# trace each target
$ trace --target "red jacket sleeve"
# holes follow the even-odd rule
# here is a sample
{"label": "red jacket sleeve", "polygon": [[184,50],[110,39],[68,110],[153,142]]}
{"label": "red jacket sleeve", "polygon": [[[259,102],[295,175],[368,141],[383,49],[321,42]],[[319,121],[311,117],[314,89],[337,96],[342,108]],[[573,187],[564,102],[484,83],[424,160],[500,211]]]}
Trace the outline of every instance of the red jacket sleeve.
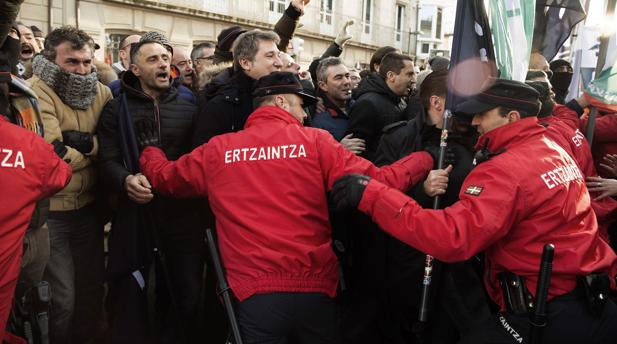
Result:
{"label": "red jacket sleeve", "polygon": [[178,198],[187,198],[207,195],[206,174],[206,155],[207,145],[204,144],[188,154],[184,155],[175,161],[168,161],[164,153],[160,149],[152,147],[147,147],[142,153],[140,159],[141,170],[156,191],[166,195]]}
{"label": "red jacket sleeve", "polygon": [[318,132],[319,137],[316,139],[320,162],[328,190],[330,190],[335,180],[347,174],[354,173],[367,175],[387,185],[400,190],[406,190],[425,177],[432,167],[433,163],[431,156],[425,152],[421,152],[413,153],[397,161],[390,165],[379,168],[375,166],[369,161],[354,154],[346,149],[330,135],[324,132]]}
{"label": "red jacket sleeve", "polygon": [[[411,198],[374,180],[370,181],[360,202],[359,209],[372,217],[373,221],[382,229],[405,243],[442,261],[453,262],[466,260],[506,235],[514,222],[517,212],[516,202],[518,189],[510,178],[505,177],[506,173],[495,168],[485,168],[478,172],[479,167],[468,176],[461,191],[460,201],[443,210],[423,209]],[[477,195],[466,194],[465,190],[471,186],[482,187],[481,193]]]}

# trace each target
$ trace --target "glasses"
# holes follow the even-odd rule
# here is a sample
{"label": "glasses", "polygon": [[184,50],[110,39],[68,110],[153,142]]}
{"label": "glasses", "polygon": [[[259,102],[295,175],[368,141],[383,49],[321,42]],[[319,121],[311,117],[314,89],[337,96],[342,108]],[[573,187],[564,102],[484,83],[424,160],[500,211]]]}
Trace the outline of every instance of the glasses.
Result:
{"label": "glasses", "polygon": [[195,58],[196,61],[205,60],[212,60],[214,59],[214,55],[210,55],[212,56],[204,57],[199,57]]}

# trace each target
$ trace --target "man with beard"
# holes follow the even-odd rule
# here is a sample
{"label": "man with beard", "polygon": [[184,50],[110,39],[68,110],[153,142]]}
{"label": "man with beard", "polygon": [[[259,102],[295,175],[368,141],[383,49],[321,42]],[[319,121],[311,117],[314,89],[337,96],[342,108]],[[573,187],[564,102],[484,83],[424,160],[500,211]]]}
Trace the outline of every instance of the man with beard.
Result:
{"label": "man with beard", "polygon": [[185,48],[175,47],[173,53],[172,64],[176,66],[180,73],[180,83],[190,89],[193,89],[193,87],[195,72],[193,68],[193,63]]}
{"label": "man with beard", "polygon": [[157,319],[161,343],[197,342],[194,331],[197,327],[194,322],[198,308],[204,260],[204,228],[199,222],[199,214],[194,200],[177,200],[152,194],[149,179],[140,173],[138,162],[139,152],[135,143],[134,124],[144,119],[155,121],[162,139],[162,147],[167,157],[173,160],[190,151],[192,124],[198,107],[179,95],[177,88],[172,85],[170,71],[172,56],[160,40],[150,40],[142,38],[131,50],[131,69],[122,75],[120,95],[105,106],[98,128],[101,144],[99,160],[104,181],[117,196],[119,204],[115,214],[109,241],[109,258],[107,268],[109,283],[108,309],[112,331],[111,343],[135,343],[150,342],[147,317],[148,313],[147,301],[148,273],[152,258],[153,247],[165,255],[166,267],[159,258],[156,268]]}
{"label": "man with beard", "polygon": [[111,98],[111,91],[98,81],[96,70],[92,65],[94,42],[86,33],[73,27],[65,26],[51,32],[47,37],[46,48],[32,60],[34,75],[30,82],[33,91],[38,95],[46,141],[65,148],[64,160],[72,167],[73,177],[67,187],[51,198],[48,224],[50,240],[50,258],[44,275],[53,290],[50,323],[51,343],[84,343],[93,335],[100,316],[103,290],[103,224],[98,220],[94,203],[96,175],[93,160],[98,155],[98,141],[94,131],[103,107]]}
{"label": "man with beard", "polygon": [[20,62],[22,65],[22,71],[20,72],[25,79],[32,77],[30,65],[35,54],[39,53],[40,51],[33,32],[32,32],[31,28],[20,22],[18,22],[17,25],[20,35],[21,47],[20,58]]}
{"label": "man with beard", "polygon": [[210,42],[205,42],[197,45],[192,49],[191,54],[191,59],[193,64],[195,75],[194,87],[198,89],[200,83],[198,79],[204,70],[209,66],[213,65],[213,56],[215,49],[215,44]]}
{"label": "man with beard", "polygon": [[349,127],[346,134],[351,134],[355,137],[365,140],[367,149],[360,155],[371,161],[375,161],[377,147],[383,128],[390,124],[407,119],[406,104],[403,97],[409,93],[409,89],[416,80],[413,61],[409,56],[396,53],[389,53],[381,60],[378,72],[370,74],[364,79],[357,90],[358,97],[350,112]]}

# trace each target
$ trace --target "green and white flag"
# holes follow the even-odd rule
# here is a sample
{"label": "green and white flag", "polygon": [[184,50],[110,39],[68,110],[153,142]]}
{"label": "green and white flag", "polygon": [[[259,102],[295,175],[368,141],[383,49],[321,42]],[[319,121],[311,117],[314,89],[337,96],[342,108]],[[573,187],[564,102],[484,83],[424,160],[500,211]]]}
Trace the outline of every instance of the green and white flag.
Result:
{"label": "green and white flag", "polygon": [[495,51],[497,66],[500,72],[499,78],[521,81],[524,81],[527,73],[533,38],[536,0],[490,0],[490,23]]}
{"label": "green and white flag", "polygon": [[606,61],[601,72],[585,89],[586,96],[591,105],[596,107],[601,110],[608,112],[617,112],[617,34],[613,33],[610,37],[608,43]]}

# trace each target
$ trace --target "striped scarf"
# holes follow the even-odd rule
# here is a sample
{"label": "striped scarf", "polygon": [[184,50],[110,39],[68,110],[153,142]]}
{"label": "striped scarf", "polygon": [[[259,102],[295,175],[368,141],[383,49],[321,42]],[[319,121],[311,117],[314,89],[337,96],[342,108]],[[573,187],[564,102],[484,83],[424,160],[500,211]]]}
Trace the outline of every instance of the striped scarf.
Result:
{"label": "striped scarf", "polygon": [[42,137],[44,136],[44,131],[40,114],[40,110],[36,96],[24,81],[12,75],[12,77],[9,94],[10,104],[14,123],[19,126],[33,132]]}

